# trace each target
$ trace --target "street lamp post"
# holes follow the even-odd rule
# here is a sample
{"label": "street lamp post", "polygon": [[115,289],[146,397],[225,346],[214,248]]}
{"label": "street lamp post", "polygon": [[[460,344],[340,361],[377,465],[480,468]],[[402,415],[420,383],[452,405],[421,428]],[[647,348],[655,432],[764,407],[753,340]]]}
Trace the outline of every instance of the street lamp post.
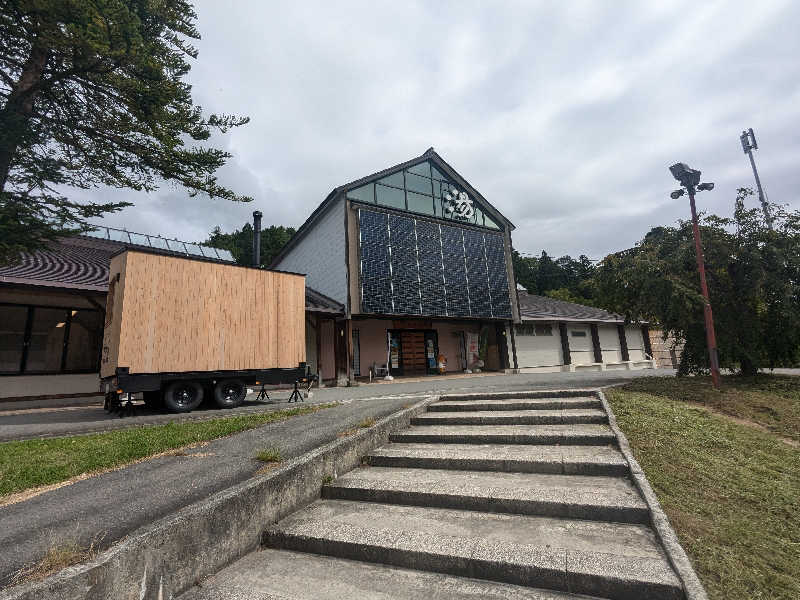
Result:
{"label": "street lamp post", "polygon": [[685,163],[676,163],[669,168],[672,173],[685,189],[680,189],[671,193],[672,199],[677,199],[685,193],[689,195],[692,219],[697,264],[700,277],[701,291],[704,298],[704,313],[706,336],[712,380],[714,387],[719,390],[720,384],[719,363],[713,317],[705,271],[703,254],[695,202],[695,191],[711,191],[714,187],[713,183],[699,183],[701,172],[690,168]]}
{"label": "street lamp post", "polygon": [[769,230],[773,230],[773,224],[767,201],[764,193],[759,175],[754,160],[752,151],[759,149],[752,128],[742,132],[740,139],[744,153],[748,155],[756,183],[763,213]]}

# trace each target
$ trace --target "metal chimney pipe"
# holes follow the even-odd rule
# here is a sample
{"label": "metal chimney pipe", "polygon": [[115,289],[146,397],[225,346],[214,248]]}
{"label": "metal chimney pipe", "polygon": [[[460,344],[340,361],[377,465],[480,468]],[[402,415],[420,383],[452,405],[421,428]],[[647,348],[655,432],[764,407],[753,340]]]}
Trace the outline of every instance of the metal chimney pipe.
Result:
{"label": "metal chimney pipe", "polygon": [[260,266],[260,253],[261,223],[262,213],[259,211],[253,211],[253,255],[252,266],[259,268]]}

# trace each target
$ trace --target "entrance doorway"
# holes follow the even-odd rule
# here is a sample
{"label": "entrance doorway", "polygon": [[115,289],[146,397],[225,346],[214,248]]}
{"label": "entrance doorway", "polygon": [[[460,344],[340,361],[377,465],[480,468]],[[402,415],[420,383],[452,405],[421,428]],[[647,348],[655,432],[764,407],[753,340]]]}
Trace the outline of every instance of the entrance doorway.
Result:
{"label": "entrance doorway", "polygon": [[401,358],[403,373],[408,375],[413,374],[422,374],[426,372],[426,363],[424,333],[420,331],[404,331],[400,334],[401,346]]}
{"label": "entrance doorway", "polygon": [[415,330],[394,330],[390,332],[393,344],[398,346],[399,359],[399,368],[393,364],[393,370],[397,370],[401,375],[411,375],[432,374],[436,373],[438,348],[438,339],[436,330]]}

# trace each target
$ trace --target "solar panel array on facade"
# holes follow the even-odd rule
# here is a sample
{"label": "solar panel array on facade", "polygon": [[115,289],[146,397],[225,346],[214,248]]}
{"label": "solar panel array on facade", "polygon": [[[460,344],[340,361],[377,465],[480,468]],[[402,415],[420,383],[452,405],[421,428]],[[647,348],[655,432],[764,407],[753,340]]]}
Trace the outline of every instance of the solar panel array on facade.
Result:
{"label": "solar panel array on facade", "polygon": [[374,211],[361,208],[359,212],[360,237],[362,312],[385,314],[511,319],[511,314],[503,236],[499,233],[458,227],[403,215]]}

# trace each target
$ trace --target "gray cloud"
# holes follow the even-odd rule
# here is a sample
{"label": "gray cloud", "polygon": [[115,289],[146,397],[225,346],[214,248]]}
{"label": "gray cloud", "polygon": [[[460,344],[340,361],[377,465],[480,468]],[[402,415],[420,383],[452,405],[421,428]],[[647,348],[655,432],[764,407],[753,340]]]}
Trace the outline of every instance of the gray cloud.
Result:
{"label": "gray cloud", "polygon": [[669,224],[688,215],[687,202],[668,199],[674,186],[666,166],[680,159],[701,170],[717,189],[697,197],[702,208],[728,215],[738,186],[753,186],[751,170],[737,140],[742,128],[754,127],[761,147],[756,157],[769,199],[800,208],[797,192],[800,181],[800,39],[796,34],[800,5],[790,2],[629,3],[567,2],[334,2],[275,3],[199,1],[200,55],[191,74],[195,98],[205,111],[249,114],[252,123],[213,140],[235,156],[220,173],[221,182],[256,199],[251,205],[188,197],[183,190],[167,185],[152,195],[93,189],[94,198],[124,197],[137,205],[106,219],[107,224],[192,240],[203,239],[216,224],[227,230],[242,225],[256,207],[265,213],[265,222],[298,226],[334,186],[420,154],[431,145],[515,224],[514,245],[523,252],[580,255],[596,258],[636,243],[651,226]]}

